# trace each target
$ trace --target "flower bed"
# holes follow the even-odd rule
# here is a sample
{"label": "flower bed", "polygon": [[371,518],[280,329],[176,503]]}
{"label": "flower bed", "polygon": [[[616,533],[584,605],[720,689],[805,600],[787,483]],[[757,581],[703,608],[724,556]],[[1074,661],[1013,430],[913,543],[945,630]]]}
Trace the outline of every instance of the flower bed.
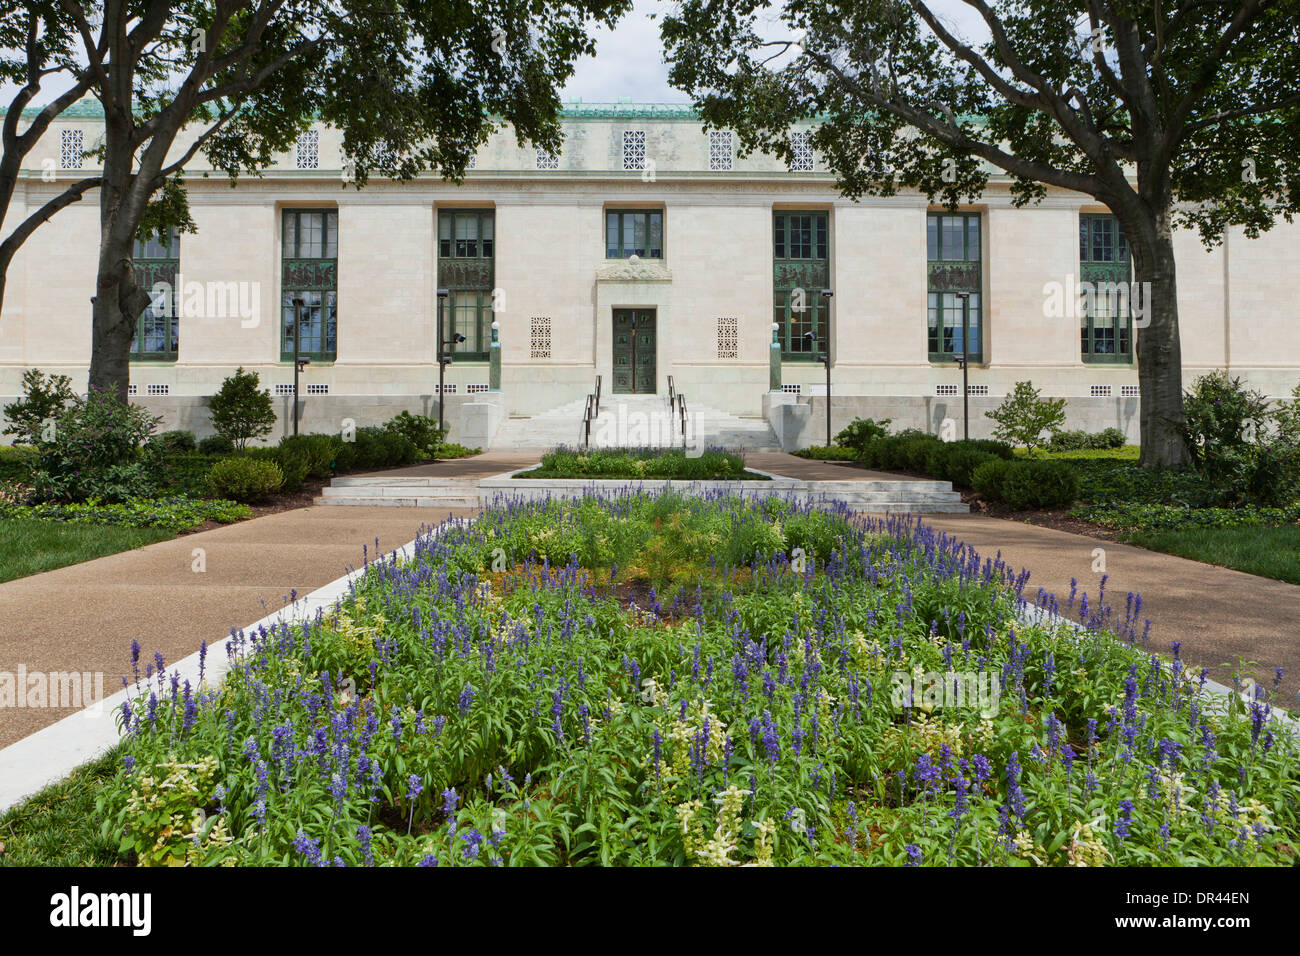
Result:
{"label": "flower bed", "polygon": [[183,496],[173,496],[168,498],[152,499],[138,498],[116,503],[101,502],[24,504],[0,500],[0,518],[57,520],[76,523],[110,525],[134,528],[154,528],[176,532],[199,527],[209,520],[225,524],[252,517],[252,510],[245,505],[226,500],[195,499]]}
{"label": "flower bed", "polygon": [[584,450],[559,448],[544,455],[536,468],[518,473],[513,477],[532,479],[657,479],[703,481],[722,480],[768,480],[768,476],[745,470],[743,455],[714,448],[690,456],[684,449],[642,448],[619,448]]}
{"label": "flower bed", "polygon": [[1139,598],[1117,617],[1097,599],[1077,611],[1088,630],[1024,623],[1026,578],[907,518],[878,524],[778,501],[630,496],[516,504],[418,539],[411,561],[373,563],[336,612],[231,642],[239,661],[221,688],[180,686],[159,663],[125,711],[124,765],[98,796],[98,816],[123,857],[143,863],[266,864],[858,864],[1168,865],[1293,863],[1300,828],[1298,743],[1264,703],[1214,697],[1177,659],[1163,661],[1145,649]]}

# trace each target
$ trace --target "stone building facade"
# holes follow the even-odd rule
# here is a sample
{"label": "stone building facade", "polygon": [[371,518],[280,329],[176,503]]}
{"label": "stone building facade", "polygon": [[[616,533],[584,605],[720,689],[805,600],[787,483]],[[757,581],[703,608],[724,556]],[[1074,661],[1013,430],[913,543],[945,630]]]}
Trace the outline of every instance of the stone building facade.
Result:
{"label": "stone building facade", "polygon": [[[930,428],[960,412],[962,343],[968,351],[972,434],[985,434],[983,415],[1020,379],[1069,400],[1072,427],[1137,429],[1137,375],[1132,349],[1142,326],[1140,293],[1128,297],[1128,249],[1107,211],[1085,196],[1052,189],[1037,206],[1014,208],[1005,178],[995,175],[980,202],[949,213],[916,194],[848,201],[797,129],[793,164],[765,155],[740,156],[732,133],[705,130],[692,110],[680,106],[572,103],[564,111],[564,147],[558,156],[518,145],[511,129],[494,132],[460,186],[432,177],[399,183],[376,177],[362,190],[352,187],[336,130],[313,128],[263,176],[230,183],[196,159],[186,176],[197,233],[139,243],[136,272],[160,294],[141,320],[131,378],[133,395],[177,426],[207,432],[205,400],[238,365],[256,371],[288,415],[295,330],[307,365],[299,392],[305,428],[336,431],[339,419],[378,420],[402,408],[436,414],[438,310],[455,358],[446,370],[448,419],[462,431],[462,406],[483,406],[463,437],[491,442],[498,423],[572,403],[592,391],[598,374],[605,394],[667,393],[669,377],[694,407],[770,419],[789,448],[821,439],[826,371],[816,358],[829,348],[835,422],[863,413]],[[1300,376],[1300,326],[1287,315],[1289,272],[1300,260],[1300,225],[1283,224],[1254,240],[1235,230],[1210,251],[1192,233],[1177,237],[1184,375],[1225,367],[1274,397],[1287,394]],[[98,235],[98,204],[92,193],[37,230],[13,263],[0,322],[0,396],[15,395],[26,367],[66,373],[84,388]],[[61,116],[29,159],[8,217],[15,223],[89,168],[102,125],[93,101]],[[493,331],[499,344],[500,388],[491,376]],[[1098,295],[1079,298],[1080,279],[1095,283]]]}

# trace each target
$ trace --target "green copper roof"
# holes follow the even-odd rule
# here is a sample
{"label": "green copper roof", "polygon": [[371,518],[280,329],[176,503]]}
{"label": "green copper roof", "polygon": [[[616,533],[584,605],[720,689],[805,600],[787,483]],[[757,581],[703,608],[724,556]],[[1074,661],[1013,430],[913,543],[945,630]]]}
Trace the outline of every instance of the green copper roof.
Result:
{"label": "green copper roof", "polygon": [[[613,102],[584,102],[580,99],[563,102],[561,114],[563,118],[574,118],[677,119],[692,120],[699,119],[698,114],[690,104],[658,103],[640,103],[624,100]],[[64,118],[101,118],[103,114],[102,105],[94,96],[87,96],[68,107],[60,116]],[[34,118],[44,106],[39,105],[25,108],[22,115]]]}
{"label": "green copper roof", "polygon": [[[103,118],[102,104],[93,96],[87,96],[79,100],[68,107],[59,114],[61,118]],[[46,104],[25,107],[22,116],[27,117],[36,117]]]}
{"label": "green copper roof", "polygon": [[686,119],[693,120],[700,118],[697,112],[690,104],[660,103],[637,103],[626,100],[615,102],[599,102],[585,103],[580,99],[562,103],[562,116],[566,118]]}

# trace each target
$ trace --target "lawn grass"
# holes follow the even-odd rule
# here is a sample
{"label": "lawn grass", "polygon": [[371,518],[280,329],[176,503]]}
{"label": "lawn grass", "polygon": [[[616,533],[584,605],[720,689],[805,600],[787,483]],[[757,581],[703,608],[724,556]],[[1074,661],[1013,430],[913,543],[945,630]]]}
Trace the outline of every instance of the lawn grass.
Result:
{"label": "lawn grass", "polygon": [[582,450],[562,447],[544,455],[536,468],[514,476],[519,478],[542,479],[682,480],[691,481],[714,480],[770,480],[768,476],[745,470],[743,455],[714,448],[692,455],[683,449],[667,448],[617,448]]}
{"label": "lawn grass", "polygon": [[49,787],[0,816],[0,866],[111,866],[120,860],[114,842],[101,837],[95,803],[104,782],[120,769],[121,759],[116,748],[99,759],[76,770],[67,778]]}
{"label": "lawn grass", "polygon": [[1239,526],[1143,531],[1137,531],[1125,536],[1125,542],[1141,547],[1300,585],[1300,526],[1294,525],[1275,527],[1243,525]]}
{"label": "lawn grass", "polygon": [[33,574],[140,547],[174,537],[169,531],[153,528],[133,528],[65,522],[56,520],[0,519],[0,583]]}

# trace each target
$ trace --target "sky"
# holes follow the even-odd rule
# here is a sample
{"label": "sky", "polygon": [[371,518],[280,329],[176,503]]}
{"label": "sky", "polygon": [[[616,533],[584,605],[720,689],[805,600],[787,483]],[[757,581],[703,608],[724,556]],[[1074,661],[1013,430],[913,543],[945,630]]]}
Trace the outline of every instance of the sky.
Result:
{"label": "sky", "polygon": [[[688,97],[668,85],[659,32],[662,17],[674,7],[672,0],[635,0],[633,9],[612,29],[598,29],[595,56],[580,59],[573,76],[561,93],[564,100],[580,99],[586,102],[610,102],[625,98],[635,102],[660,103],[688,103]],[[978,23],[978,17],[960,0],[932,0],[930,7],[959,28],[959,35],[966,34]],[[50,82],[38,99],[42,103],[68,87]],[[8,103],[18,89],[11,84],[3,83],[0,87],[0,103]]]}

